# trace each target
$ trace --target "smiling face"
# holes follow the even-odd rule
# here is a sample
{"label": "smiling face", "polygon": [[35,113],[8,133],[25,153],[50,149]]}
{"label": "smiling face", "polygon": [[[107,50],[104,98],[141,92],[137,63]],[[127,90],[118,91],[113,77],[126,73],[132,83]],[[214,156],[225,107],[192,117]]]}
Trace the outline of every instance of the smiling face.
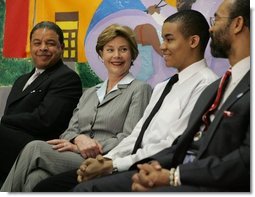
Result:
{"label": "smiling face", "polygon": [[61,59],[64,47],[64,46],[60,44],[58,34],[52,30],[45,28],[40,28],[35,31],[32,35],[30,43],[31,56],[36,67],[40,69],[45,69],[52,66],[60,59]]}
{"label": "smiling face", "polygon": [[180,71],[187,67],[189,64],[187,60],[189,60],[190,52],[190,50],[189,39],[184,37],[180,31],[179,28],[180,23],[176,22],[167,22],[163,24],[162,31],[162,35],[163,41],[160,47],[162,51],[165,62],[167,67],[173,67],[177,69]]}
{"label": "smiling face", "polygon": [[109,78],[112,76],[121,78],[125,76],[129,71],[131,64],[131,52],[130,47],[127,40],[120,36],[118,36],[113,39],[107,43],[106,43],[101,52],[101,56],[108,71],[108,74]]}

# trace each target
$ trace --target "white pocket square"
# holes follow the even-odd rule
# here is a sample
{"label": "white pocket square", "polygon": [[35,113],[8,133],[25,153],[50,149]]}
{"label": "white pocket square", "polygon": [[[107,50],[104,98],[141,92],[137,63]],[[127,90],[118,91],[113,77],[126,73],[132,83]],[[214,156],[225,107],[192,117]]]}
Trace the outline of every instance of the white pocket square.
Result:
{"label": "white pocket square", "polygon": [[223,113],[223,114],[225,118],[232,117],[234,114],[234,112],[229,111],[225,110]]}

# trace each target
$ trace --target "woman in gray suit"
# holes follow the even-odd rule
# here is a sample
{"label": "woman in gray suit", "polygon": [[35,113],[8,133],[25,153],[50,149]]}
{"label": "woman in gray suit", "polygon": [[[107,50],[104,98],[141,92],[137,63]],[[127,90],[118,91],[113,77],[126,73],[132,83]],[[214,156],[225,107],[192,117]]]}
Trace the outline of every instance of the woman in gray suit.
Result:
{"label": "woman in gray suit", "polygon": [[78,168],[84,159],[91,157],[95,157],[99,154],[105,154],[114,147],[124,138],[129,135],[142,115],[149,101],[152,90],[148,84],[134,79],[129,70],[138,54],[137,44],[135,40],[134,32],[128,27],[114,24],[106,28],[99,36],[97,41],[96,50],[108,72],[108,79],[102,83],[86,90],[81,97],[76,109],[74,111],[67,130],[61,134],[60,139],[55,139],[48,141],[34,141],[29,143],[23,150],[18,157],[2,187],[1,190],[6,192],[13,191],[31,191],[36,184],[48,177],[59,173]]}

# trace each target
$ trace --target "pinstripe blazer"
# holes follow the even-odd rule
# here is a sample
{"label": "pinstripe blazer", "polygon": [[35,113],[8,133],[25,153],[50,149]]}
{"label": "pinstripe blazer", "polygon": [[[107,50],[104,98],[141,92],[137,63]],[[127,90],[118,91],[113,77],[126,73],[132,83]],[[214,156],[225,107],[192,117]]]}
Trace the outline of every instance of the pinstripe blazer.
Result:
{"label": "pinstripe blazer", "polygon": [[69,123],[69,128],[59,137],[66,139],[71,140],[80,134],[84,134],[92,137],[102,144],[104,154],[117,145],[120,141],[131,133],[136,124],[142,116],[145,109],[150,99],[152,90],[150,85],[138,80],[134,80],[129,84],[118,84],[118,90],[108,93],[100,104],[97,94],[97,86],[87,89],[83,94],[77,106]]}

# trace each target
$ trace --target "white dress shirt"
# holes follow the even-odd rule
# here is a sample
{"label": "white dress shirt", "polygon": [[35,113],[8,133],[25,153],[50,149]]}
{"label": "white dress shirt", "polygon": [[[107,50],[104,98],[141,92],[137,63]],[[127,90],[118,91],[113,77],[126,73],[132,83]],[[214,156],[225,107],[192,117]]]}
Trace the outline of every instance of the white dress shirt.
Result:
{"label": "white dress shirt", "polygon": [[28,80],[23,88],[23,92],[37,77],[45,71],[45,69],[41,69],[35,68],[35,71]]}
{"label": "white dress shirt", "polygon": [[231,70],[232,70],[230,79],[227,87],[226,88],[221,101],[218,108],[219,109],[229,96],[234,89],[244,76],[250,69],[250,56],[248,56],[237,63],[233,66]]}
{"label": "white dress shirt", "polygon": [[[250,69],[250,56],[248,56],[235,64],[231,69],[231,75],[229,81],[223,94],[222,98],[218,107],[217,110],[219,110],[232,92],[244,76]],[[214,120],[216,111],[210,115],[210,121],[212,122]],[[200,131],[203,131],[205,126],[204,124],[200,126]]]}
{"label": "white dress shirt", "polygon": [[[100,88],[97,91],[97,95],[100,103],[101,103],[106,95],[108,80],[108,79],[106,80],[102,83],[98,84],[96,87]],[[109,94],[114,91],[117,90],[118,90],[118,85],[123,84],[129,84],[135,79],[133,75],[130,73],[129,73],[123,77],[107,94]]]}
{"label": "white dress shirt", "polygon": [[204,59],[191,65],[179,73],[179,81],[173,85],[172,89],[168,95],[165,98],[160,109],[151,121],[143,137],[142,144],[142,148],[137,150],[136,154],[131,155],[133,148],[143,124],[161,95],[166,85],[168,80],[158,84],[154,89],[152,96],[143,116],[137,124],[130,135],[122,140],[117,146],[104,156],[113,160],[113,166],[117,168],[119,172],[126,170],[134,163],[152,155],[170,146],[176,137],[178,137],[186,129],[190,114],[194,106],[194,105],[202,91],[211,83],[217,79],[216,73],[209,69]]}

